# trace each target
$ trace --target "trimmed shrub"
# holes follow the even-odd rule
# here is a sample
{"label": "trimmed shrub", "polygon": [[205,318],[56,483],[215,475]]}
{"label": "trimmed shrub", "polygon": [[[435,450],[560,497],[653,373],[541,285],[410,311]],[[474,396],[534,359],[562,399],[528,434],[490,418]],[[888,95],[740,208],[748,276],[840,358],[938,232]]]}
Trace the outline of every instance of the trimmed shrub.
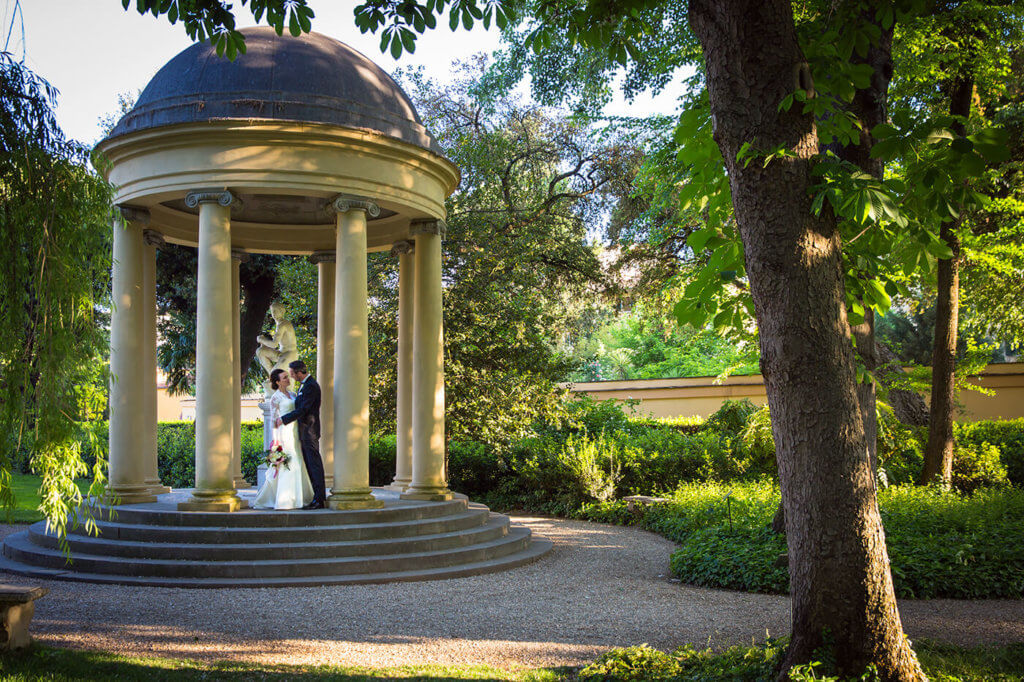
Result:
{"label": "trimmed shrub", "polygon": [[954,424],[954,436],[958,445],[977,445],[988,443],[998,447],[1001,463],[1005,467],[1009,483],[1024,488],[1024,418],[1010,420],[999,420],[958,423]]}
{"label": "trimmed shrub", "polygon": [[[1011,487],[982,489],[968,496],[934,487],[892,486],[878,493],[896,593],[900,598],[1021,598],[1024,594],[1024,546],[1019,542],[1020,528],[1024,521],[1024,491]],[[621,501],[586,506],[576,516],[590,520],[638,525],[681,544],[671,557],[672,570],[685,583],[771,593],[788,592],[788,572],[775,562],[786,550],[785,536],[773,534],[768,528],[779,499],[778,489],[769,483],[695,484],[682,485],[669,502],[631,513]]]}
{"label": "trimmed shrub", "polygon": [[392,434],[371,436],[369,446],[369,474],[371,486],[385,486],[391,484],[395,476],[396,468],[397,437]]}
{"label": "trimmed shrub", "polygon": [[760,409],[748,399],[740,400],[726,400],[720,408],[703,422],[701,430],[712,430],[736,438],[743,432],[751,415]]}

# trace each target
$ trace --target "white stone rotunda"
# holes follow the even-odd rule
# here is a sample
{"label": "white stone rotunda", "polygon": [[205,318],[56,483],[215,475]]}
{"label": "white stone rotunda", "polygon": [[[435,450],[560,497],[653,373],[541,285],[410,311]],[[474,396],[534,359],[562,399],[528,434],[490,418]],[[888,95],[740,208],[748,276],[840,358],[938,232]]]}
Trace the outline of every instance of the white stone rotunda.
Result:
{"label": "white stone rotunda", "polygon": [[[252,580],[272,586],[425,579],[500,570],[536,559],[551,546],[447,488],[445,464],[441,243],[445,232],[445,199],[459,183],[459,173],[424,127],[406,94],[383,70],[351,48],[324,35],[279,36],[270,28],[245,29],[247,49],[234,63],[218,57],[208,43],[193,44],[166,64],[97,150],[105,156],[119,211],[113,225],[113,300],[111,358],[109,489],[117,513],[100,506],[100,536],[72,535],[73,564],[67,566],[52,537],[39,524],[5,542],[3,566],[10,570],[70,579],[141,584],[219,587]],[[250,511],[237,490],[248,486],[241,475],[240,418],[239,265],[251,253],[307,255],[318,267],[317,379],[322,389],[321,450],[330,487],[329,511]],[[156,250],[167,242],[198,248],[195,489],[171,492],[159,483],[156,454]],[[389,250],[399,261],[397,453],[394,482],[384,490],[370,488],[367,304],[367,253]]]}

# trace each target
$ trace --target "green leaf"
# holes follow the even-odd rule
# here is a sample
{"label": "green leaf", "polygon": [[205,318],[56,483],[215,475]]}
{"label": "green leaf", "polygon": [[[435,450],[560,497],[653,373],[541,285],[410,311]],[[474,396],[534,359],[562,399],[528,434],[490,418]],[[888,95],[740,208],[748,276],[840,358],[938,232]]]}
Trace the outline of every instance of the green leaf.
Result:
{"label": "green leaf", "polygon": [[883,140],[895,136],[898,131],[893,125],[883,123],[878,125],[871,129],[870,133],[873,138],[877,140]]}
{"label": "green leaf", "polygon": [[705,228],[692,233],[686,240],[687,245],[696,253],[703,251],[709,240],[717,234],[717,231],[711,228]]}
{"label": "green leaf", "polygon": [[964,137],[956,137],[951,143],[951,148],[961,154],[967,154],[974,150],[974,144],[968,139]]}

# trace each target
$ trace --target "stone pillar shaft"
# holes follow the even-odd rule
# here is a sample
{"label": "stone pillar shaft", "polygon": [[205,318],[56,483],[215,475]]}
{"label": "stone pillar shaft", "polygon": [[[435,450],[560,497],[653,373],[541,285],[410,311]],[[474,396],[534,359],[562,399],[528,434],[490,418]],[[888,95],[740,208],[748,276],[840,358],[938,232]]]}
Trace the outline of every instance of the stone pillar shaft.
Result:
{"label": "stone pillar shaft", "polygon": [[170,487],[162,485],[159,475],[157,445],[158,413],[156,307],[156,264],[157,246],[163,243],[162,237],[156,232],[146,230],[143,234],[144,239],[142,295],[142,320],[143,366],[145,417],[142,425],[143,447],[143,454],[146,464],[146,475],[145,482],[153,494],[162,494],[170,492]]}
{"label": "stone pillar shaft", "polygon": [[326,487],[331,488],[334,482],[334,399],[335,321],[336,262],[333,252],[317,252],[310,259],[317,264],[318,270],[317,381],[321,388],[321,425],[320,450],[324,466]]}
{"label": "stone pillar shaft", "polygon": [[335,202],[337,214],[336,256],[337,260],[335,302],[334,407],[334,484],[328,502],[331,509],[348,509],[378,507],[383,504],[373,497],[369,485],[369,428],[366,237],[367,212],[380,211],[374,203],[363,200],[339,197]]}
{"label": "stone pillar shaft", "polygon": [[396,471],[394,479],[389,488],[403,492],[412,483],[412,385],[414,298],[414,271],[415,265],[412,242],[397,243],[392,251],[398,253],[399,267],[399,281],[397,359],[396,450]]}
{"label": "stone pillar shaft", "polygon": [[233,486],[237,489],[249,488],[250,484],[244,477],[242,473],[241,432],[241,407],[242,391],[241,368],[240,313],[240,264],[248,258],[247,254],[237,250],[232,252],[231,267],[231,299],[232,343],[233,353],[232,357],[233,389],[232,450]]}
{"label": "stone pillar shaft", "polygon": [[232,470],[233,434],[234,356],[232,313],[232,277],[230,223],[230,204],[234,198],[227,192],[194,192],[186,196],[186,205],[199,207],[196,379],[196,487],[190,500],[179,504],[179,509],[187,511],[235,511],[242,505],[234,489]]}
{"label": "stone pillar shaft", "polygon": [[144,347],[143,276],[144,244],[141,223],[130,221],[124,224],[119,216],[113,222],[112,305],[110,355],[111,384],[110,388],[109,465],[108,501],[123,504],[153,502],[157,499],[145,482],[147,470],[144,430],[147,413],[145,398],[146,372],[140,371],[145,361]]}
{"label": "stone pillar shaft", "polygon": [[446,484],[445,461],[445,405],[444,394],[441,240],[444,224],[440,221],[432,221],[433,226],[412,227],[415,238],[415,262],[412,401],[412,483],[403,495],[402,499],[435,500],[452,499],[452,494]]}

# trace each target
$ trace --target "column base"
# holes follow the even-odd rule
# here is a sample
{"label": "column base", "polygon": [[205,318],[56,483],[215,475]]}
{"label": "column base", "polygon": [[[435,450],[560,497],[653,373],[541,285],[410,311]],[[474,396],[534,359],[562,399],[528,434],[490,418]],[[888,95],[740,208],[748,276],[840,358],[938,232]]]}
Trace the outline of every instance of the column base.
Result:
{"label": "column base", "polygon": [[329,509],[336,510],[348,510],[380,508],[384,507],[384,502],[375,498],[368,488],[360,490],[345,490],[333,491],[326,502]]}
{"label": "column base", "polygon": [[171,492],[171,488],[162,484],[161,480],[154,478],[146,478],[145,483],[149,490],[154,495],[159,495],[166,494]]}
{"label": "column base", "polygon": [[130,486],[112,487],[108,487],[103,497],[104,504],[111,505],[123,505],[153,503],[157,501],[156,495],[152,492],[148,486],[142,485],[128,485]]}
{"label": "column base", "polygon": [[239,498],[232,490],[227,492],[219,491],[208,493],[194,492],[191,498],[185,502],[178,503],[177,509],[181,511],[220,512],[234,512],[248,507],[248,502]]}
{"label": "column base", "polygon": [[236,490],[241,489],[248,489],[252,487],[250,483],[242,476],[238,476],[233,479],[233,485]]}
{"label": "column base", "polygon": [[446,487],[440,486],[410,486],[400,495],[400,499],[407,500],[432,501],[446,501],[454,499],[454,493]]}
{"label": "column base", "polygon": [[384,489],[393,491],[404,492],[411,486],[411,478],[406,479],[398,478],[396,477],[390,484],[384,487]]}

